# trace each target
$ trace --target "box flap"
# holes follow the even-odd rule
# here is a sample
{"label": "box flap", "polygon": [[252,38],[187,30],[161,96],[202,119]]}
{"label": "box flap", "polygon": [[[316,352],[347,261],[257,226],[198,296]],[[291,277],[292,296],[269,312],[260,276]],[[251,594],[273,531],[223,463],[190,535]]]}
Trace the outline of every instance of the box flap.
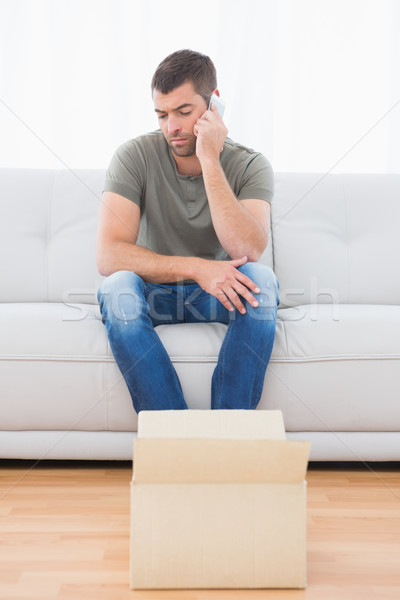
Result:
{"label": "box flap", "polygon": [[278,410],[172,410],[168,411],[141,411],[138,416],[138,438],[208,438],[231,439],[269,439],[281,440],[285,439],[285,433],[282,412]]}
{"label": "box flap", "polygon": [[306,472],[310,447],[310,442],[275,440],[184,439],[167,439],[149,438],[135,440],[134,457],[134,483],[141,483],[263,483],[296,483],[304,480]]}

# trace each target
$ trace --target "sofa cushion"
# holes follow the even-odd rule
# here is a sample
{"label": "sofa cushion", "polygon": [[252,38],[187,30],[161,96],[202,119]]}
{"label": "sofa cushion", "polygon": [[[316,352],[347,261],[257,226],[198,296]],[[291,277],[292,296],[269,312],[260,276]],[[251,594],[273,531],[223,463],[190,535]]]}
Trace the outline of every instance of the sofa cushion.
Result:
{"label": "sofa cushion", "polygon": [[309,305],[278,310],[277,333],[271,362],[268,368],[263,394],[259,407],[265,409],[282,409],[287,431],[400,431],[400,353],[398,341],[400,337],[400,306],[348,305]]}
{"label": "sofa cushion", "polygon": [[[2,303],[0,307],[0,376],[1,384],[0,421],[2,429],[19,430],[29,429],[46,430],[55,429],[108,430],[108,401],[105,384],[107,367],[113,360],[109,352],[106,333],[92,306],[81,305],[81,310],[56,303]],[[89,309],[85,315],[84,309]]]}
{"label": "sofa cushion", "polygon": [[[287,431],[395,431],[400,429],[400,389],[398,340],[400,336],[400,307],[392,306],[340,305],[336,306],[313,305],[278,310],[276,338],[259,407],[263,409],[279,409],[283,411]],[[18,304],[0,304],[0,375],[3,401],[0,405],[0,421],[3,429],[121,431],[136,431],[137,419],[125,383],[112,355],[97,306],[84,305],[68,306],[55,303],[22,303]],[[225,325],[217,323],[189,323],[177,325],[163,325],[155,328],[171,358],[179,376],[184,394],[190,408],[206,409],[210,406],[211,378],[226,329]]]}

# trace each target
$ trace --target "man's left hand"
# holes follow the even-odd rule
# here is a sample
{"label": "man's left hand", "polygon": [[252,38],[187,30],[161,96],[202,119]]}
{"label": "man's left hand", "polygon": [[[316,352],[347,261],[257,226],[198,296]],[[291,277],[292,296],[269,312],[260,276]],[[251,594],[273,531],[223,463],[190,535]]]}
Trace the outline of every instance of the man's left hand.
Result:
{"label": "man's left hand", "polygon": [[219,114],[216,106],[212,104],[211,109],[204,112],[202,116],[199,118],[194,126],[194,134],[197,138],[196,149],[196,154],[201,164],[205,160],[219,161],[219,156],[222,151],[225,140],[227,136],[228,130]]}

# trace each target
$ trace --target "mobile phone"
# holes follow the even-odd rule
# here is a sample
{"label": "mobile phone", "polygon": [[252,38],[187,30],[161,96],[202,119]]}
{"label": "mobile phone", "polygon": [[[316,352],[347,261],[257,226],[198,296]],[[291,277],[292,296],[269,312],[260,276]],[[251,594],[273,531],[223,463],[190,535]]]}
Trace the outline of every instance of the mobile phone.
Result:
{"label": "mobile phone", "polygon": [[210,100],[209,104],[208,109],[211,110],[211,105],[214,104],[217,108],[218,112],[222,119],[224,112],[225,108],[225,104],[224,103],[221,99],[220,97],[213,93]]}

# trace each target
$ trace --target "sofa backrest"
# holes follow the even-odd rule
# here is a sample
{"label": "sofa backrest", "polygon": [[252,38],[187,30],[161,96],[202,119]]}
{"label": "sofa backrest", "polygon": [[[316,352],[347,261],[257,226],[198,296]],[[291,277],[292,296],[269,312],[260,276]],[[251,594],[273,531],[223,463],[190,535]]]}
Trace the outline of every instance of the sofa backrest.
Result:
{"label": "sofa backrest", "polygon": [[275,196],[272,209],[272,229],[274,269],[280,284],[281,307],[321,303],[378,304],[400,305],[400,278],[397,271],[400,254],[400,174],[309,174],[281,173],[276,175]]}
{"label": "sofa backrest", "polygon": [[95,242],[98,210],[105,174],[103,170],[65,170],[1,169],[0,174],[0,198],[1,208],[0,231],[1,275],[0,302],[49,302],[96,303],[96,292],[101,279],[97,271],[95,256]]}
{"label": "sofa backrest", "polygon": [[[400,222],[400,175],[376,174],[372,175],[310,174],[278,173],[272,211],[271,241],[261,260],[275,269],[280,285],[281,307],[315,303],[329,303],[400,304],[400,281],[396,268],[400,251],[398,229]],[[47,302],[94,303],[101,278],[97,271],[95,256],[95,242],[98,210],[106,170],[65,170],[1,169],[0,174],[0,277],[0,302]]]}

